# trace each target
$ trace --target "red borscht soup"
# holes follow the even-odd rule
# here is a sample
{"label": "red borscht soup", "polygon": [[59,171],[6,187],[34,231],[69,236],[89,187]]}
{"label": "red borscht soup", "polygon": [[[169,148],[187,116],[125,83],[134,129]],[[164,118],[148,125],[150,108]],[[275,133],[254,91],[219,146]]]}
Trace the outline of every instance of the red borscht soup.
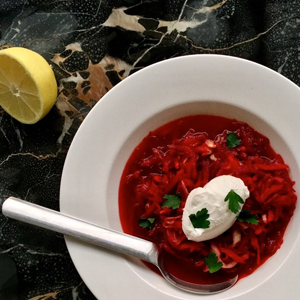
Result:
{"label": "red borscht soup", "polygon": [[[280,248],[286,228],[294,211],[297,197],[293,188],[293,182],[289,175],[289,168],[280,155],[274,152],[268,139],[245,123],[232,119],[208,115],[196,115],[181,118],[166,124],[149,133],[134,150],[127,162],[121,178],[119,192],[119,211],[121,223],[125,232],[154,242],[164,254],[168,270],[175,276],[185,281],[197,283],[215,283],[237,275],[242,278],[252,273]],[[240,178],[248,188],[250,195],[232,227],[214,239],[198,242],[188,240],[182,229],[182,214],[188,194],[195,188],[202,187],[212,179],[221,175],[230,175]]]}

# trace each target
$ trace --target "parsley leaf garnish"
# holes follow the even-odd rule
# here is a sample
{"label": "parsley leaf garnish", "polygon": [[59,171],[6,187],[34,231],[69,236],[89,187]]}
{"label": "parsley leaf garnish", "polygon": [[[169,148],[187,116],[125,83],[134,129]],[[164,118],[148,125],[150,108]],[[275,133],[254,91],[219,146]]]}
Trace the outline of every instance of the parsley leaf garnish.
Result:
{"label": "parsley leaf garnish", "polygon": [[225,202],[229,201],[229,209],[234,213],[238,213],[241,208],[241,204],[245,203],[244,202],[243,200],[235,191],[231,190],[230,191],[227,195],[224,200]]}
{"label": "parsley leaf garnish", "polygon": [[156,218],[149,218],[145,219],[140,219],[139,222],[138,222],[141,227],[147,229],[151,229],[153,226],[155,219]]}
{"label": "parsley leaf garnish", "polygon": [[251,210],[244,210],[246,211],[241,211],[237,218],[239,222],[245,222],[253,224],[258,224],[258,216],[254,214],[251,214]]}
{"label": "parsley leaf garnish", "polygon": [[218,271],[222,268],[223,265],[222,262],[219,262],[218,259],[217,255],[213,252],[209,254],[207,258],[204,258],[204,261],[207,266],[209,269],[209,273],[214,273]]}
{"label": "parsley leaf garnish", "polygon": [[180,193],[178,193],[174,195],[166,195],[162,198],[167,199],[161,205],[161,206],[163,209],[166,205],[169,208],[175,209],[179,208],[181,199],[181,197]]}
{"label": "parsley leaf garnish", "polygon": [[241,141],[237,136],[235,132],[231,132],[227,134],[226,139],[227,145],[229,148],[233,148],[239,145]]}
{"label": "parsley leaf garnish", "polygon": [[204,208],[200,211],[199,211],[195,214],[193,214],[189,215],[190,220],[194,228],[209,228],[210,224],[210,221],[206,219],[210,218],[209,217],[208,210],[205,208]]}

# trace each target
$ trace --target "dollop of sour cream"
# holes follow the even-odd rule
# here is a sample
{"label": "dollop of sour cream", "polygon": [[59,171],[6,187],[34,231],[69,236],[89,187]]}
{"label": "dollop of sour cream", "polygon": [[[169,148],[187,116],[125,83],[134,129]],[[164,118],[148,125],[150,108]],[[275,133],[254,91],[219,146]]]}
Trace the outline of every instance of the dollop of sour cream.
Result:
{"label": "dollop of sour cream", "polygon": [[[190,240],[198,242],[215,238],[230,228],[234,223],[240,211],[238,213],[233,213],[229,208],[228,200],[226,203],[225,198],[232,189],[237,194],[245,201],[249,196],[249,190],[242,180],[236,177],[229,175],[223,175],[214,178],[203,187],[196,188],[189,193],[184,209],[182,219],[182,228],[189,241]],[[209,228],[194,228],[189,216],[205,208],[207,209],[209,216],[207,220],[210,222]],[[241,204],[240,210],[242,209],[243,204]]]}

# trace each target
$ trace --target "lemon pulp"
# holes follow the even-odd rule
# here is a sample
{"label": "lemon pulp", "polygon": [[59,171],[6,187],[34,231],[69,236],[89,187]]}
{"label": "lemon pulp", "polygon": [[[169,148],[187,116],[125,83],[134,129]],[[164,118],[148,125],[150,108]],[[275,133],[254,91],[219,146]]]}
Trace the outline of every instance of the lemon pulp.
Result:
{"label": "lemon pulp", "polygon": [[4,110],[14,118],[23,123],[28,124],[33,124],[40,120],[48,113],[55,103],[57,95],[57,83],[52,68],[44,58],[40,54],[28,49],[20,47],[15,47],[6,49],[0,51],[0,104]]}

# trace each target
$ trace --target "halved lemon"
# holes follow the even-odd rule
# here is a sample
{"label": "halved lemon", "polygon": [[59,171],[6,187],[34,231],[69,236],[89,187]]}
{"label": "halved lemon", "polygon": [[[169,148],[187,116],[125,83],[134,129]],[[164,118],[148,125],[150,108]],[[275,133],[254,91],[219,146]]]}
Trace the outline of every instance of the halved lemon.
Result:
{"label": "halved lemon", "polygon": [[23,123],[28,124],[33,124],[39,121],[48,113],[55,103],[57,96],[57,83],[52,68],[44,58],[40,54],[28,49],[20,47],[12,47],[0,51],[0,104],[5,111],[14,118]]}

